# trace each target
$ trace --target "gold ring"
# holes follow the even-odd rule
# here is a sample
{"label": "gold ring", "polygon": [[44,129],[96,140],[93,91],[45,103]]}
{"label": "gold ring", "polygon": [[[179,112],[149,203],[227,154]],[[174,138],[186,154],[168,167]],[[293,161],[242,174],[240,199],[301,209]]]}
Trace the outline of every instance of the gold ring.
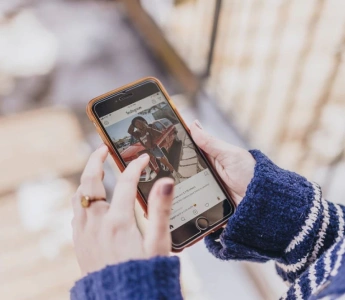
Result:
{"label": "gold ring", "polygon": [[88,196],[82,196],[81,199],[81,203],[82,207],[86,208],[90,206],[91,202],[100,201],[106,201],[106,199],[104,198],[96,198],[92,199]]}

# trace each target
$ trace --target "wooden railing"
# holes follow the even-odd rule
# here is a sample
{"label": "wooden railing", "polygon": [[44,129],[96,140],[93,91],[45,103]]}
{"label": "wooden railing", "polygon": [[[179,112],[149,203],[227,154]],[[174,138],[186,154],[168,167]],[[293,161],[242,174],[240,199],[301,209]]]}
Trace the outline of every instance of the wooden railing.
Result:
{"label": "wooden railing", "polygon": [[[260,0],[203,1],[199,0],[176,1],[176,5],[170,7],[168,13],[153,7],[144,7],[143,12],[148,12],[162,36],[151,36],[150,43],[154,44],[162,37],[179,59],[192,74],[197,82],[192,88],[202,88],[210,94],[223,113],[230,118],[242,135],[252,146],[263,150],[282,166],[300,172],[305,175],[317,179],[328,188],[326,179],[333,173],[343,173],[345,137],[345,86],[342,82],[345,77],[345,66],[342,60],[345,47],[345,12],[342,1],[309,0],[305,1],[291,0],[274,1]],[[170,65],[178,66],[174,61],[174,56],[169,55]],[[134,0],[125,2],[140,5],[139,1]]]}

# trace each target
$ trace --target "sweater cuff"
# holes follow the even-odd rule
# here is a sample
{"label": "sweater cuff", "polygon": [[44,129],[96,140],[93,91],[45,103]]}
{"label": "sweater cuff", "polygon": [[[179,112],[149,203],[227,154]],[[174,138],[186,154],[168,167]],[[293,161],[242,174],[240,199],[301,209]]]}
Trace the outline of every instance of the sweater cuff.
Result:
{"label": "sweater cuff", "polygon": [[[320,218],[321,194],[319,187],[309,182],[303,177],[293,172],[281,169],[277,166],[258,150],[251,150],[250,152],[256,161],[254,176],[247,189],[245,196],[239,205],[235,213],[229,220],[225,229],[214,233],[205,239],[207,247],[212,254],[223,260],[234,259],[264,262],[270,259],[278,259],[284,256],[286,249],[293,250],[302,239],[311,239],[308,244],[311,244],[315,236],[306,236],[311,229],[319,229]],[[298,249],[302,251],[306,249]]]}
{"label": "sweater cuff", "polygon": [[256,161],[254,176],[247,189],[246,194],[234,214],[229,220],[225,229],[217,231],[205,239],[208,249],[217,257],[224,260],[232,259],[264,262],[270,259],[276,260],[276,269],[284,281],[293,282],[310,265],[320,257],[323,253],[344,236],[345,228],[345,207],[322,199],[321,189],[317,184],[308,182],[305,178],[295,173],[279,168],[258,150],[250,151]]}
{"label": "sweater cuff", "polygon": [[110,266],[107,266],[103,269],[89,274],[77,282],[71,291],[71,300],[97,299],[101,300],[106,299],[136,300],[161,299],[178,300],[182,299],[179,279],[180,269],[180,265],[178,257],[156,257],[146,260],[134,260]]}

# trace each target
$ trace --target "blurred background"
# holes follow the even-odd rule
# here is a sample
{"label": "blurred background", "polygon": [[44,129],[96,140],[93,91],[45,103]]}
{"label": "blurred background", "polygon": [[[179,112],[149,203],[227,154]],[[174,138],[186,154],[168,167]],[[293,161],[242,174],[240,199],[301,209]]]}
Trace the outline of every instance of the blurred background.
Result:
{"label": "blurred background", "polygon": [[[281,166],[300,173],[321,184],[326,198],[345,204],[345,153],[345,64],[343,60],[345,49],[345,3],[340,0],[178,0],[14,0],[0,2],[0,239],[0,298],[14,300],[69,299],[68,291],[79,276],[71,241],[71,217],[70,198],[79,183],[80,174],[90,152],[102,142],[85,114],[86,103],[93,97],[145,76],[157,76],[166,87],[187,122],[197,118],[213,134],[234,144],[247,148],[259,148]],[[182,286],[186,299],[234,299],[276,299],[287,289],[275,274],[273,264],[250,264],[235,262],[220,262],[210,256],[201,242],[182,253]],[[107,159],[105,183],[110,196],[118,172],[112,160]],[[141,208],[137,207],[137,217],[143,224]]]}

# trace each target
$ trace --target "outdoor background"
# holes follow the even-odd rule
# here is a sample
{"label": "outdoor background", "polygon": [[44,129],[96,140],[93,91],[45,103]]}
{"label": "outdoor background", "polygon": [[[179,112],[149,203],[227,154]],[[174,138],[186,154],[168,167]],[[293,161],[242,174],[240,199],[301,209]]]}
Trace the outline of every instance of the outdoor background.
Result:
{"label": "outdoor background", "polygon": [[[13,0],[0,3],[0,240],[0,298],[14,300],[69,299],[68,291],[79,275],[71,243],[71,215],[70,198],[78,185],[79,177],[88,156],[101,142],[84,111],[88,99],[145,76],[159,77],[188,123],[196,118],[213,134],[234,144],[249,148],[259,148],[281,166],[300,173],[320,183],[325,197],[333,201],[345,203],[345,152],[345,64],[343,60],[345,49],[345,5],[343,0],[125,0]],[[235,262],[220,262],[210,256],[201,242],[182,253],[182,285],[186,299],[235,299],[276,299],[287,288],[275,274],[273,264],[250,264]],[[110,158],[106,164],[105,183],[110,196],[118,172]],[[142,212],[138,206],[137,211],[139,222],[143,225]]]}

